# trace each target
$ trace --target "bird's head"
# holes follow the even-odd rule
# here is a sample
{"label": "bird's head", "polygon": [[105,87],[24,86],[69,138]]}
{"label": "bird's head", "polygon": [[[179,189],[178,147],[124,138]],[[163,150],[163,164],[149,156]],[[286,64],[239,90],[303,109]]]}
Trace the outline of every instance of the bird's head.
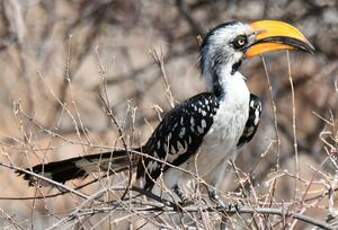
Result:
{"label": "bird's head", "polygon": [[311,44],[299,30],[288,23],[272,20],[263,20],[247,24],[239,22],[232,22],[221,24],[210,31],[206,36],[201,47],[201,65],[203,74],[210,83],[214,84],[223,72],[229,76],[233,75],[238,69],[244,59],[262,55],[269,52],[284,50],[300,50],[312,53],[314,52],[314,48]]}

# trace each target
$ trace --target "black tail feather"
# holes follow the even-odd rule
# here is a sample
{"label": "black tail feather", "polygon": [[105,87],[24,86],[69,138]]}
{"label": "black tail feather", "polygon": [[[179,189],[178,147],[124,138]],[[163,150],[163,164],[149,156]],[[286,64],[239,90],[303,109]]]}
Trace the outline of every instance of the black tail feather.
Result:
{"label": "black tail feather", "polygon": [[[28,168],[25,170],[30,171],[48,178],[60,183],[64,183],[70,180],[78,178],[83,178],[87,176],[92,172],[105,171],[110,170],[113,172],[119,172],[128,169],[130,164],[128,155],[125,150],[119,150],[112,152],[107,152],[84,156],[82,157],[77,157],[59,161],[52,162],[45,164],[38,164],[31,168]],[[15,172],[23,176],[24,180],[28,181],[29,185],[34,186],[35,184],[46,185],[41,180],[28,173],[23,172],[19,170]],[[132,158],[132,165],[133,167],[137,165],[137,160],[135,154],[131,154]],[[139,149],[134,149],[134,151],[139,151]]]}

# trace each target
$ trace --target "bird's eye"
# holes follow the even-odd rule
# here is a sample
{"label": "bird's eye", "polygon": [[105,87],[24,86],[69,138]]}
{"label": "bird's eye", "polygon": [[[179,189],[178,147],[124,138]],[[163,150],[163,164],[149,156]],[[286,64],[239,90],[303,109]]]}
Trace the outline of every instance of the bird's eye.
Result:
{"label": "bird's eye", "polygon": [[238,36],[234,39],[233,44],[236,49],[240,49],[241,48],[247,44],[247,36],[243,35],[240,35]]}

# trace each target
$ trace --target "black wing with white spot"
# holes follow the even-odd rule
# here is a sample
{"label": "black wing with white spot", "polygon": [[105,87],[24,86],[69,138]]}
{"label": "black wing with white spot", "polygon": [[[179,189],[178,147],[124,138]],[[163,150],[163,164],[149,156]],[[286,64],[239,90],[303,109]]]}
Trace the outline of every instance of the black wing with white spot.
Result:
{"label": "black wing with white spot", "polygon": [[262,111],[262,104],[260,100],[256,95],[252,94],[250,94],[249,111],[249,116],[244,129],[242,136],[241,136],[237,145],[238,148],[247,143],[251,141],[257,130],[259,124],[260,118]]}
{"label": "black wing with white spot", "polygon": [[[213,118],[219,107],[218,99],[212,93],[202,93],[191,98],[176,107],[171,111],[165,115],[162,121],[155,130],[144,147],[143,151],[155,158],[169,163],[173,165],[178,166],[187,160],[192,154],[196,153],[202,142],[203,138],[213,124]],[[168,167],[168,166],[150,158],[145,157],[140,161],[137,175],[140,177],[145,176],[145,189],[151,189],[155,180],[160,176],[161,170],[165,171]]]}

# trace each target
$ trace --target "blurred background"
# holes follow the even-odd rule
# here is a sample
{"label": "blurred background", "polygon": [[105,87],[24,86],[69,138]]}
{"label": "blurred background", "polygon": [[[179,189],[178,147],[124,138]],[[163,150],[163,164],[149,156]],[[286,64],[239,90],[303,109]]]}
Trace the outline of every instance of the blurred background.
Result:
{"label": "blurred background", "polygon": [[[0,0],[0,140],[1,162],[21,167],[30,167],[34,164],[97,152],[107,147],[115,148],[121,145],[117,128],[106,114],[99,95],[109,99],[109,104],[123,130],[125,137],[131,145],[138,145],[146,140],[165,112],[171,108],[168,92],[168,84],[176,104],[206,89],[199,68],[199,37],[218,24],[231,20],[247,22],[262,19],[277,19],[291,23],[300,29],[317,50],[314,56],[298,52],[290,52],[290,62],[295,94],[295,104],[293,108],[286,51],[250,60],[242,64],[241,71],[247,77],[250,90],[264,101],[264,110],[258,131],[252,142],[241,149],[241,154],[236,163],[243,175],[250,175],[258,196],[270,194],[274,202],[288,202],[317,196],[331,191],[331,202],[324,195],[314,202],[303,203],[307,214],[312,214],[323,220],[336,209],[334,192],[338,182],[336,158],[338,141],[337,122],[338,102],[338,3],[334,0],[279,0],[236,1],[232,0],[187,0],[167,1],[145,0],[140,1],[122,0]],[[0,220],[8,229],[23,228],[41,229],[55,222],[57,216],[67,214],[82,201],[70,194],[52,199],[26,201],[5,199],[9,197],[22,197],[53,193],[56,189],[40,190],[28,187],[26,183],[9,169],[0,168],[1,187],[0,192]],[[238,179],[230,171],[224,185],[226,192],[238,191]],[[166,78],[162,74],[158,64],[153,57],[155,53],[163,59]],[[82,190],[90,194],[101,185],[95,185]],[[295,151],[299,156],[297,168],[295,161]],[[117,178],[117,184],[126,182]],[[69,186],[79,185],[80,180]],[[304,227],[300,222],[298,228]]]}

